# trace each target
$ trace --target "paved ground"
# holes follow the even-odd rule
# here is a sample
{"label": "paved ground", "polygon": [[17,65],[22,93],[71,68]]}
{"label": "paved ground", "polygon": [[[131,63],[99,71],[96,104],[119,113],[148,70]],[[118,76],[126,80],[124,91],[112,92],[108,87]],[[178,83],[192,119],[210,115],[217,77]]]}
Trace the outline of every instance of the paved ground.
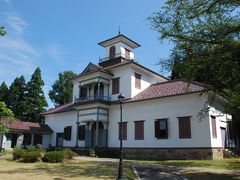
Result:
{"label": "paved ground", "polygon": [[[240,175],[240,171],[239,170],[235,170],[215,169],[210,168],[194,167],[180,167],[167,165],[155,164],[145,164],[137,163],[133,165],[133,166],[142,180],[153,179],[164,179],[169,180],[167,179],[176,180],[182,180],[187,179],[180,175],[183,174],[187,172],[199,171],[203,172],[218,173],[228,174],[230,175],[235,174]],[[78,156],[80,157],[75,157],[76,160],[91,161],[113,162],[118,162],[119,160],[118,159],[108,158],[100,158],[90,157]]]}

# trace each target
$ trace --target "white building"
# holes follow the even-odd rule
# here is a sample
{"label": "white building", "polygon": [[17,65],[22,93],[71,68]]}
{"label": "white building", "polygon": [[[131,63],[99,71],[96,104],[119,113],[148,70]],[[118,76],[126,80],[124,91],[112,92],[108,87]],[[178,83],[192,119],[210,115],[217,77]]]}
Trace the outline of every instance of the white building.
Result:
{"label": "white building", "polygon": [[[223,113],[223,105],[225,100],[217,96],[215,104],[211,105],[207,104],[210,94],[206,85],[198,83],[187,83],[179,80],[173,81],[141,65],[134,60],[134,49],[141,46],[132,40],[121,34],[98,44],[105,49],[105,54],[106,58],[101,59],[98,65],[90,63],[82,72],[71,80],[74,85],[73,92],[73,102],[50,110],[42,114],[45,116],[45,123],[54,131],[51,137],[51,146],[62,147],[74,147],[80,149],[98,147],[98,151],[107,152],[109,156],[119,149],[119,133],[120,111],[119,103],[117,98],[120,93],[124,94],[125,98],[123,105],[123,145],[126,157],[155,158],[218,158],[223,156],[223,149],[231,147],[233,143],[231,132],[231,116]],[[199,116],[204,109],[205,111],[204,116]]]}
{"label": "white building", "polygon": [[16,146],[27,148],[35,147],[37,144],[41,144],[45,148],[49,148],[49,144],[51,135],[54,132],[47,125],[43,124],[29,122],[25,122],[17,119],[12,120],[5,117],[1,117],[0,120],[1,124],[4,124],[9,130],[9,132],[4,134],[0,134],[0,149],[11,149],[15,147]]}

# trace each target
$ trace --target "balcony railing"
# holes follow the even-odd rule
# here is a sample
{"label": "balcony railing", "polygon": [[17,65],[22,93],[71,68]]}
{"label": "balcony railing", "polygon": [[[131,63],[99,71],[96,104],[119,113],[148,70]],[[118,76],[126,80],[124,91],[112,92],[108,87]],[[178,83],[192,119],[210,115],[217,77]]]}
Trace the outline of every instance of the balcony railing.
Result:
{"label": "balcony railing", "polygon": [[111,99],[111,97],[109,96],[100,96],[94,95],[96,96],[88,96],[77,98],[75,98],[75,102],[83,102],[97,100],[110,101]]}
{"label": "balcony railing", "polygon": [[110,60],[110,59],[114,59],[120,57],[127,59],[127,60],[131,60],[130,56],[127,55],[123,53],[119,53],[115,54],[116,55],[109,57],[111,56],[103,58],[99,58],[99,63]]}

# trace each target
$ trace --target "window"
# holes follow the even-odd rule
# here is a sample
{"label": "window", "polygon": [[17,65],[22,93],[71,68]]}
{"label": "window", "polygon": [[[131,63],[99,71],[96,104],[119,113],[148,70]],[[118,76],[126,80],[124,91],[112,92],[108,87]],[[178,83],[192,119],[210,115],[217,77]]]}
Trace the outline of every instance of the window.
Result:
{"label": "window", "polygon": [[143,140],[144,138],[144,121],[135,121],[135,140]]}
{"label": "window", "polygon": [[129,50],[125,48],[125,59],[130,59],[130,50]]}
{"label": "window", "polygon": [[190,117],[180,117],[178,118],[179,124],[179,138],[182,139],[186,139],[191,138],[191,128]]}
{"label": "window", "polygon": [[120,78],[116,78],[112,79],[112,94],[119,94],[119,82]]}
{"label": "window", "polygon": [[38,134],[35,134],[34,137],[33,145],[42,144],[42,135]]}
{"label": "window", "polygon": [[167,139],[168,137],[168,124],[167,120],[169,119],[159,119],[155,121],[155,137],[159,139]]}
{"label": "window", "polygon": [[116,50],[115,46],[111,46],[109,52],[109,59],[115,58]]}
{"label": "window", "polygon": [[24,134],[23,144],[26,145],[30,145],[31,143],[32,138],[31,134]]}
{"label": "window", "polygon": [[[127,122],[122,122],[122,140],[127,140]],[[121,123],[119,123],[119,139],[120,141],[121,133]]]}
{"label": "window", "polygon": [[85,140],[85,136],[86,126],[85,125],[81,125],[79,126],[78,139],[81,140]]}
{"label": "window", "polygon": [[136,73],[135,74],[135,88],[141,89],[141,75]]}
{"label": "window", "polygon": [[81,88],[80,93],[80,99],[86,99],[87,97],[87,88],[88,87],[84,86],[79,87]]}
{"label": "window", "polygon": [[212,136],[213,138],[217,138],[216,124],[216,117],[215,116],[211,116],[211,120],[212,130]]}
{"label": "window", "polygon": [[72,126],[68,126],[64,128],[64,139],[68,141],[71,141],[71,138]]}

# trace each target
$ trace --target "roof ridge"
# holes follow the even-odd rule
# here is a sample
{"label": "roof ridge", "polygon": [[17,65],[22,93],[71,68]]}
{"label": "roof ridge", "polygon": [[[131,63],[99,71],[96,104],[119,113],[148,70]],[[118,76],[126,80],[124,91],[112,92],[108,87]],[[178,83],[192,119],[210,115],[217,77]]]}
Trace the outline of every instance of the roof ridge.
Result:
{"label": "roof ridge", "polygon": [[162,84],[173,83],[171,82],[183,81],[178,79],[176,80],[170,80],[162,82],[155,83],[150,85],[151,86]]}

